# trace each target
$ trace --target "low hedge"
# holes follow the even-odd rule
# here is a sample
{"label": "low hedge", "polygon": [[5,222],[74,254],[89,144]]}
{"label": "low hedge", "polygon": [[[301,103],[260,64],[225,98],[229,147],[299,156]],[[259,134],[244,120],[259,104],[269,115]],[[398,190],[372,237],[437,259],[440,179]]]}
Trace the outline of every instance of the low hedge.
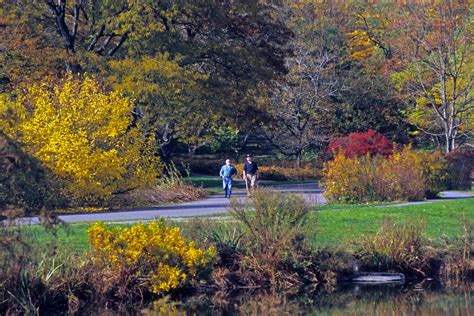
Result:
{"label": "low hedge", "polygon": [[[298,168],[290,167],[283,167],[272,165],[269,166],[265,165],[261,165],[259,168],[260,178],[261,180],[284,181],[292,181],[315,180],[321,178],[321,170],[316,168],[311,165],[307,165],[303,167]],[[236,165],[238,172],[239,178],[242,174],[243,164]]]}
{"label": "low hedge", "polygon": [[[257,161],[259,165],[260,179],[264,180],[281,181],[290,181],[313,180],[318,179],[322,177],[321,169],[309,164],[299,168],[291,167],[285,167],[274,165],[261,164]],[[197,174],[213,175],[214,176],[218,175],[221,167],[225,163],[224,159],[207,158],[203,159],[184,159],[175,164],[182,169],[186,168],[191,172]],[[242,177],[243,163],[238,163],[232,162],[238,171],[237,175],[238,179]]]}

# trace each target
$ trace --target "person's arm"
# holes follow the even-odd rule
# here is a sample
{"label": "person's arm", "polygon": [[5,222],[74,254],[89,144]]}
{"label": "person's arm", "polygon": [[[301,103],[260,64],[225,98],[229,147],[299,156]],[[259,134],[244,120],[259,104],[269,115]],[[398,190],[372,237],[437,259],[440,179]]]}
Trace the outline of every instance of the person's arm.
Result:
{"label": "person's arm", "polygon": [[224,167],[221,167],[219,174],[221,178],[225,176],[223,174],[224,168]]}

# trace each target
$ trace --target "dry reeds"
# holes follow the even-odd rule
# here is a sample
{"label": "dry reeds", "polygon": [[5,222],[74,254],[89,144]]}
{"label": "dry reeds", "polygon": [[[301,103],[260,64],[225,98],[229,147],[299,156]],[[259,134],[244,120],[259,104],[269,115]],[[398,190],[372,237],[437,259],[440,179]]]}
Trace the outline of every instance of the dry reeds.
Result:
{"label": "dry reeds", "polygon": [[314,253],[306,246],[305,239],[306,234],[304,225],[309,212],[309,208],[301,197],[263,190],[257,190],[251,197],[248,203],[242,203],[236,200],[232,201],[233,216],[241,227],[243,233],[239,248],[232,254],[233,262],[227,262],[224,268],[216,270],[213,275],[215,284],[221,287],[230,285],[234,287],[257,288],[294,289],[306,284],[318,282]]}
{"label": "dry reeds", "polygon": [[360,259],[365,265],[374,267],[381,270],[394,269],[407,273],[420,275],[426,278],[429,267],[429,255],[425,248],[425,242],[422,236],[424,225],[422,222],[401,223],[395,223],[387,218],[383,223],[376,235],[363,237],[358,255]]}
{"label": "dry reeds", "polygon": [[164,174],[159,180],[157,184],[152,187],[133,190],[116,196],[109,203],[114,207],[137,207],[147,205],[158,205],[168,203],[176,203],[192,201],[206,197],[209,193],[206,189],[195,187],[191,184],[186,182],[183,178],[177,167],[172,163],[172,164],[165,166],[165,170]]}

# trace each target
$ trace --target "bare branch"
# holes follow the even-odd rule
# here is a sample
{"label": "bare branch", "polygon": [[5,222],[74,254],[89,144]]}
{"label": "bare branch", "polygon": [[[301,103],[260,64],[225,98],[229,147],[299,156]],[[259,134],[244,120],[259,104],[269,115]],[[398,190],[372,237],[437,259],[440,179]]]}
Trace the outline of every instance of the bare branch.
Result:
{"label": "bare branch", "polygon": [[102,54],[102,53],[106,48],[109,44],[113,38],[113,37],[117,36],[113,33],[111,33],[105,40],[102,45],[97,52],[98,54]]}
{"label": "bare branch", "polygon": [[121,37],[120,39],[114,47],[108,52],[108,56],[112,56],[122,45],[126,40],[128,36],[128,33],[124,33]]}
{"label": "bare branch", "polygon": [[94,48],[99,39],[103,36],[105,30],[106,24],[105,22],[104,24],[102,24],[99,30],[94,37],[89,45],[88,44],[87,51],[92,51]]}

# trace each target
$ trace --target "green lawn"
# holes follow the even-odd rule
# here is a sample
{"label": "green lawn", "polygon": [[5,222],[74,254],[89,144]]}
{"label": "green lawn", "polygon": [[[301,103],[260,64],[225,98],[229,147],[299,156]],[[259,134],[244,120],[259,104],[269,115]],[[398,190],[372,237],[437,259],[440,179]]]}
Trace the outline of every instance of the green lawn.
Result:
{"label": "green lawn", "polygon": [[346,247],[350,246],[352,241],[358,241],[362,234],[372,234],[376,232],[385,218],[389,218],[397,222],[405,222],[422,221],[426,224],[425,237],[437,245],[461,237],[463,233],[462,223],[463,219],[474,221],[474,199],[467,199],[449,200],[420,205],[400,206],[348,206],[344,207],[340,205],[334,206],[330,205],[321,207],[318,212],[313,212],[308,223],[312,234],[311,239],[313,244],[319,246]]}
{"label": "green lawn", "polygon": [[[351,242],[359,240],[362,234],[372,234],[376,232],[385,218],[390,218],[397,222],[422,221],[426,223],[425,236],[436,244],[441,244],[463,236],[462,223],[463,218],[474,221],[474,199],[466,199],[450,200],[421,205],[401,206],[388,206],[380,207],[376,205],[330,205],[318,207],[316,211],[312,212],[308,221],[308,230],[310,234],[310,240],[313,245],[321,247],[327,246],[332,247],[350,248]],[[35,226],[24,228],[25,233],[39,244],[56,243],[58,247],[80,252],[88,249],[87,236],[87,230],[88,224],[72,224],[56,230],[56,236],[39,226]]]}
{"label": "green lawn", "polygon": [[88,243],[87,232],[88,224],[79,223],[81,224],[70,224],[56,229],[48,230],[38,225],[22,228],[25,236],[36,244],[44,245],[50,243],[60,249],[64,247],[71,251],[82,252],[89,249]]}

